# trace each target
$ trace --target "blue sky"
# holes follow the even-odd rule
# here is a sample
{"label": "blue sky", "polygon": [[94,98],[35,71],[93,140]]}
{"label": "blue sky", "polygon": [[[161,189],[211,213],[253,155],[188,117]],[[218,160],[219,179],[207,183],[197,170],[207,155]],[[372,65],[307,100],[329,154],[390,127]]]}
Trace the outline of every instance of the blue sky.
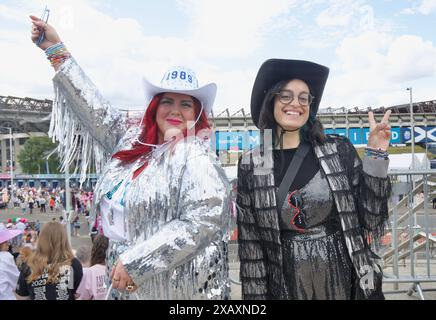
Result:
{"label": "blue sky", "polygon": [[259,66],[267,58],[281,58],[310,60],[328,66],[330,74],[321,107],[374,107],[408,103],[409,96],[406,87],[414,87],[414,101],[436,100],[436,0],[316,0],[312,1],[294,0],[204,0],[122,1],[78,0],[74,1],[50,0],[0,0],[0,49],[3,57],[0,61],[0,95],[28,96],[38,98],[53,98],[51,79],[54,75],[44,56],[29,40],[30,28],[28,14],[39,14],[46,3],[51,9],[50,23],[56,27],[62,39],[83,68],[113,105],[122,108],[141,108],[144,102],[141,81],[143,76],[157,83],[167,68],[177,64],[185,64],[196,71],[201,84],[217,82],[218,91],[215,107],[216,113],[226,108],[235,112],[242,107],[249,111],[251,88]]}

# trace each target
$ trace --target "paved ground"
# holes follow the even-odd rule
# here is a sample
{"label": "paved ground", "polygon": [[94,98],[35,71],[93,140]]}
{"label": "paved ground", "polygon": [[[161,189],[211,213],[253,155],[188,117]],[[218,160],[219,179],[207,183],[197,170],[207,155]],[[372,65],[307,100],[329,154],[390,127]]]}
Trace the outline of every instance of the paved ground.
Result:
{"label": "paved ground", "polygon": [[[25,214],[23,215],[19,209],[2,209],[0,212],[0,222],[6,222],[8,218],[20,217],[24,217],[33,222],[39,220],[41,224],[50,221],[54,218],[59,221],[59,216],[62,216],[62,211],[44,213],[40,213],[39,209],[35,209],[33,215]],[[241,288],[239,284],[235,283],[239,281],[239,263],[237,260],[237,245],[231,244],[229,249],[230,271],[230,276],[233,281],[231,285],[232,292],[231,293],[232,299],[237,300],[241,298]],[[75,250],[82,245],[91,245],[88,227],[84,216],[80,216],[81,226],[78,237],[71,237],[73,250]],[[386,299],[391,300],[420,300],[419,296],[416,292],[409,297],[406,292],[398,293],[389,293],[394,290],[394,285],[390,283],[385,283],[383,288],[386,293]],[[431,300],[436,300],[436,287],[436,282],[421,283],[423,290],[435,290],[435,291],[424,291],[424,298]],[[415,268],[416,275],[426,275],[427,270],[425,265],[421,259]],[[399,271],[400,274],[405,276],[410,275],[410,266],[407,261],[405,266],[400,266]],[[431,275],[436,278],[436,259],[433,259],[431,266]],[[398,289],[405,291],[409,290],[411,287],[411,283],[399,284]],[[392,268],[385,268],[385,274],[393,274]]]}
{"label": "paved ground", "polygon": [[[30,215],[27,209],[27,213],[23,214],[19,208],[12,209],[8,208],[9,209],[0,209],[0,222],[6,223],[9,218],[14,218],[16,217],[21,218],[23,217],[27,219],[31,222],[35,222],[38,220],[41,222],[41,228],[43,224],[50,221],[54,218],[59,222],[59,217],[63,215],[63,211],[56,211],[50,212],[48,209],[47,213],[40,213],[40,210],[38,208],[34,209],[32,214]],[[73,252],[79,247],[83,245],[92,245],[91,240],[89,235],[89,231],[86,220],[84,216],[80,216],[81,227],[77,237],[72,236],[71,241]]]}
{"label": "paved ground", "polygon": [[[396,289],[394,284],[385,282],[384,281],[383,288],[387,300],[421,300],[417,292],[414,292],[410,297],[406,292],[412,287],[412,283],[400,283]],[[233,280],[231,286],[231,294],[232,298],[237,300],[241,298],[241,285],[234,283],[239,281],[239,263],[237,260],[237,248],[235,244],[229,244],[230,278]],[[423,295],[426,300],[436,300],[436,281],[434,282],[423,282],[420,284],[423,290]],[[415,275],[420,276],[426,276],[427,274],[426,260],[418,260],[415,266]],[[405,261],[405,265],[399,265],[399,273],[400,277],[410,277],[411,273],[409,261]],[[430,265],[430,274],[433,279],[436,279],[436,259],[432,259]],[[392,267],[386,267],[383,273],[387,276],[394,274],[393,273]],[[425,291],[427,290],[434,290],[432,291]]]}

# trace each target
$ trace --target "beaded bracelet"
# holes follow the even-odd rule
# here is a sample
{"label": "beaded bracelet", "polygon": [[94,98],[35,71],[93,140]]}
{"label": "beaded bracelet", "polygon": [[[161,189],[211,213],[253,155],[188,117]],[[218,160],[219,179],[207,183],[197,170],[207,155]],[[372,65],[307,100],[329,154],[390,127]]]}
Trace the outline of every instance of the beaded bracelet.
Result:
{"label": "beaded bracelet", "polygon": [[380,149],[375,149],[368,147],[366,147],[365,150],[365,155],[372,158],[376,159],[380,159],[381,158],[387,160],[389,156],[389,153]]}
{"label": "beaded bracelet", "polygon": [[51,46],[45,50],[46,55],[52,66],[56,69],[67,60],[71,57],[71,55],[68,51],[65,46],[62,42],[60,42],[56,44],[52,46]]}

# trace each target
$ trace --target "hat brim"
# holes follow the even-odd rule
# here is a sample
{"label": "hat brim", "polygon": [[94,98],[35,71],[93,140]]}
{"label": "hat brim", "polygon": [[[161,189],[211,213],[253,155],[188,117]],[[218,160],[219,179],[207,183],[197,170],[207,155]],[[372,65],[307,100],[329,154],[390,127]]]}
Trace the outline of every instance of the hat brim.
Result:
{"label": "hat brim", "polygon": [[12,230],[6,229],[7,230],[3,230],[0,234],[0,243],[3,243],[9,240],[14,238],[19,235],[23,233],[21,230],[17,230],[17,229]]}
{"label": "hat brim", "polygon": [[156,95],[160,93],[173,93],[184,94],[192,96],[199,100],[202,103],[204,111],[207,117],[212,111],[213,106],[215,99],[217,90],[217,86],[215,83],[211,83],[194,90],[173,90],[166,88],[160,87],[155,85],[150,82],[144,77],[143,80],[144,91],[145,97],[147,104],[151,102],[152,98]]}
{"label": "hat brim", "polygon": [[311,93],[315,98],[310,106],[311,112],[317,113],[324,89],[329,73],[329,68],[312,62],[301,60],[269,59],[263,63],[258,72],[253,86],[251,98],[251,114],[253,122],[259,128],[259,117],[263,102],[266,94],[273,86],[281,81],[295,79],[300,79],[307,83],[311,90]]}

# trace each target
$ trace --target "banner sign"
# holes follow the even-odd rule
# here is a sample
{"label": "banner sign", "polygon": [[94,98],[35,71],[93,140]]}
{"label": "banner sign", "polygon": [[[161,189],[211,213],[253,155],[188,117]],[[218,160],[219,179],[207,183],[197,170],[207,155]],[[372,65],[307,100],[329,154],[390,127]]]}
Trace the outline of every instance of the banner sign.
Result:
{"label": "banner sign", "polygon": [[[241,150],[250,149],[260,144],[260,135],[258,130],[251,130],[247,131],[237,131],[233,132],[221,131],[216,131],[216,151]],[[343,136],[347,136],[354,145],[367,145],[369,134],[369,128],[338,128],[334,129],[326,129],[325,134],[335,134]],[[403,144],[407,144],[411,143],[411,127],[393,127],[391,130],[391,145]],[[415,143],[436,142],[436,127],[432,126],[430,127],[415,127]]]}

